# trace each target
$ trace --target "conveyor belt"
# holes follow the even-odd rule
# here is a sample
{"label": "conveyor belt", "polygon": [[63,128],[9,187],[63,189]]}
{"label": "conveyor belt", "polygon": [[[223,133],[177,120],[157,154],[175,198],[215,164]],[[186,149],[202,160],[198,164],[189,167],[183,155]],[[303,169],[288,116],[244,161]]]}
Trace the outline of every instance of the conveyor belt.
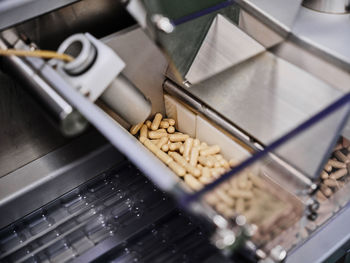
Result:
{"label": "conveyor belt", "polygon": [[178,259],[182,262],[198,262],[210,257],[217,252],[208,242],[206,236],[199,227],[177,211],[173,203],[158,190],[132,165],[128,162],[124,162],[116,167],[100,175],[29,215],[17,221],[0,231],[0,262],[90,262],[94,260],[128,262],[133,258],[139,262],[159,262],[163,260],[174,262]]}

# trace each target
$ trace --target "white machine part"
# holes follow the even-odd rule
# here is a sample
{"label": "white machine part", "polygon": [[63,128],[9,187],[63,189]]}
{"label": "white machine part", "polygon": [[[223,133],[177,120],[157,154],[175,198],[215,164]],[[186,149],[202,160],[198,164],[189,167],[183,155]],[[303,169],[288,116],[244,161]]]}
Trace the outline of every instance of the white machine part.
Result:
{"label": "white machine part", "polygon": [[62,77],[76,89],[94,103],[100,97],[105,103],[121,117],[131,125],[137,124],[144,121],[151,114],[151,104],[149,100],[124,76],[121,73],[125,67],[123,60],[109,47],[88,33],[83,34],[75,34],[66,39],[58,48],[58,53],[65,53],[75,57],[73,61],[67,63],[61,62],[57,62],[57,70]]}

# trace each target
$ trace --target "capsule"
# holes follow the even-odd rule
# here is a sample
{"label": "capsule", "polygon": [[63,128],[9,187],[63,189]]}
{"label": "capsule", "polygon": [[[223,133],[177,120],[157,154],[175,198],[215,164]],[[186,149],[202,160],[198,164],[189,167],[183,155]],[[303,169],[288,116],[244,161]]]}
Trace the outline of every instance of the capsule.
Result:
{"label": "capsule", "polygon": [[193,143],[193,147],[199,147],[200,145],[200,140],[198,139],[194,139]]}
{"label": "capsule", "polygon": [[168,152],[169,150],[169,145],[168,144],[164,144],[163,146],[162,144],[161,150],[165,152]]}
{"label": "capsule", "polygon": [[184,146],[182,144],[180,148],[179,147],[179,151],[182,155],[184,151]]}
{"label": "capsule", "polygon": [[168,136],[170,137],[169,138],[171,142],[180,142],[184,141],[189,138],[189,135],[183,134],[172,134]]}
{"label": "capsule", "polygon": [[167,132],[171,134],[175,132],[175,128],[172,126],[171,126],[167,128]]}
{"label": "capsule", "polygon": [[184,145],[184,149],[183,156],[187,162],[188,161],[190,160],[190,154],[193,144],[193,138],[187,138],[185,141]]}
{"label": "capsule", "polygon": [[144,123],[140,123],[136,125],[134,125],[130,128],[130,132],[132,135],[136,135],[137,133],[141,128],[143,124]]}
{"label": "capsule", "polygon": [[160,139],[160,138],[168,136],[168,134],[167,133],[162,131],[163,130],[158,130],[156,131],[149,131],[148,136],[151,139]]}
{"label": "capsule", "polygon": [[162,151],[154,144],[148,139],[145,139],[144,144],[148,149],[152,152],[162,161],[166,164],[168,165],[171,162],[173,162],[173,159],[167,154]]}
{"label": "capsule", "polygon": [[166,129],[170,127],[168,126],[170,126],[168,122],[163,120],[162,122],[161,120],[159,127],[162,128]]}
{"label": "capsule", "polygon": [[349,163],[350,162],[349,158],[345,155],[339,150],[334,152],[334,156],[340,161],[345,163]]}
{"label": "capsule", "polygon": [[192,189],[196,191],[198,191],[203,188],[203,184],[200,182],[194,177],[190,174],[186,174],[184,177],[184,180],[187,185]]}
{"label": "capsule", "polygon": [[215,192],[218,197],[225,203],[229,206],[232,207],[233,207],[235,203],[233,198],[226,194],[225,191],[221,190],[222,189],[217,189]]}
{"label": "capsule", "polygon": [[214,145],[212,146],[211,146],[207,148],[200,151],[200,155],[204,156],[213,155],[219,153],[221,149],[220,148],[218,145]]}
{"label": "capsule", "polygon": [[169,152],[168,154],[177,162],[182,166],[191,174],[194,176],[199,177],[201,173],[201,172],[198,168],[194,167],[188,163],[186,161],[181,155],[176,152]]}
{"label": "capsule", "polygon": [[199,154],[199,148],[198,146],[194,146],[191,151],[190,156],[190,165],[195,166],[197,165]]}
{"label": "capsule", "polygon": [[177,175],[181,177],[185,176],[186,172],[186,171],[183,167],[176,163],[176,162],[173,161],[168,164],[169,168],[171,168]]}
{"label": "capsule", "polygon": [[339,169],[338,171],[334,172],[329,175],[330,179],[332,179],[337,180],[343,177],[348,173],[347,169]]}
{"label": "capsule", "polygon": [[144,142],[144,141],[148,136],[148,130],[147,125],[143,124],[140,131],[140,138],[139,138],[142,143]]}
{"label": "capsule", "polygon": [[170,118],[167,118],[163,119],[163,120],[168,122],[170,126],[174,126],[175,124],[175,120]]}
{"label": "capsule", "polygon": [[242,214],[244,213],[245,209],[244,203],[244,199],[242,198],[238,198],[236,202],[235,209],[237,213]]}
{"label": "capsule", "polygon": [[332,171],[332,166],[330,165],[326,165],[324,168],[325,171],[330,172]]}
{"label": "capsule", "polygon": [[226,170],[230,169],[230,165],[229,164],[225,159],[221,159],[220,161],[219,159],[220,164],[223,168],[228,169]]}
{"label": "capsule", "polygon": [[324,180],[329,178],[329,176],[327,172],[323,171],[321,173],[321,178]]}
{"label": "capsule", "polygon": [[169,150],[174,151],[179,150],[182,145],[182,144],[181,142],[177,142],[175,143],[170,143],[169,146]]}
{"label": "capsule", "polygon": [[159,127],[161,121],[163,117],[162,114],[158,113],[155,116],[151,125],[151,130],[156,131]]}
{"label": "capsule", "polygon": [[328,163],[328,165],[330,165],[335,168],[339,169],[344,168],[346,168],[346,163],[341,162],[334,160],[329,160]]}
{"label": "capsule", "polygon": [[325,185],[321,185],[321,190],[323,194],[327,197],[330,197],[331,196],[333,192],[332,191],[329,187]]}
{"label": "capsule", "polygon": [[229,163],[230,167],[234,167],[238,165],[240,163],[237,159],[231,158],[229,161]]}
{"label": "capsule", "polygon": [[168,140],[168,137],[162,137],[158,140],[160,141],[155,145],[159,148],[160,148],[164,145],[167,144]]}
{"label": "capsule", "polygon": [[234,189],[230,189],[228,192],[228,193],[231,197],[238,198],[250,199],[253,198],[253,193],[251,191],[241,190]]}
{"label": "capsule", "polygon": [[210,168],[214,167],[214,163],[209,159],[203,156],[199,156],[198,159],[199,163],[204,166],[206,166]]}
{"label": "capsule", "polygon": [[149,120],[148,119],[145,123],[148,129],[151,129],[152,122]]}
{"label": "capsule", "polygon": [[203,184],[205,185],[207,184],[211,184],[209,183],[213,182],[213,178],[211,177],[201,176],[201,178],[200,176],[198,180]]}
{"label": "capsule", "polygon": [[205,149],[209,147],[208,146],[207,143],[203,142],[200,144],[200,151]]}
{"label": "capsule", "polygon": [[327,179],[322,182],[327,186],[334,187],[339,187],[339,185],[337,181],[332,179]]}

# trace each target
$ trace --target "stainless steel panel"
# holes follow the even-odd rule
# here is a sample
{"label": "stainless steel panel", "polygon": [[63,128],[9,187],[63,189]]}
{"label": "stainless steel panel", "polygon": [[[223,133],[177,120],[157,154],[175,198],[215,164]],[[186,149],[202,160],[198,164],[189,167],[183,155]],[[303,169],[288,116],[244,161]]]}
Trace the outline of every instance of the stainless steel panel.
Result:
{"label": "stainless steel panel", "polygon": [[114,50],[123,60],[126,64],[123,74],[136,85],[137,88],[140,89],[145,96],[149,98],[152,103],[152,113],[160,112],[164,113],[164,106],[162,86],[164,79],[164,74],[168,64],[166,58],[141,28],[133,27],[128,29],[106,37],[102,41]]}
{"label": "stainless steel panel", "polygon": [[291,29],[298,13],[302,0],[246,0],[238,0],[237,2],[246,10],[265,24],[272,28],[277,32],[285,37]]}
{"label": "stainless steel panel", "polygon": [[304,7],[303,6],[300,10],[294,26],[292,30],[292,40],[297,41],[302,43],[304,48],[311,50],[318,55],[344,69],[348,72],[350,72],[350,51],[349,47],[350,39],[350,14],[328,14],[314,11]]}
{"label": "stainless steel panel", "polygon": [[316,113],[335,100],[340,97],[342,93],[289,63],[275,56],[268,52],[265,52],[238,65],[202,83],[193,86],[187,90],[206,104],[256,138],[264,144],[268,144]]}
{"label": "stainless steel panel", "polygon": [[214,75],[264,51],[266,49],[252,38],[251,38],[230,21],[223,16],[218,14],[213,21],[205,38],[188,72],[185,77],[190,83],[194,84],[214,76]]}
{"label": "stainless steel panel", "polygon": [[51,1],[43,0],[15,0],[17,1],[9,0],[4,0],[0,2],[0,18],[1,16],[0,25],[0,30],[13,25],[48,12],[63,6],[64,6],[75,2],[79,0],[55,0]]}
{"label": "stainless steel panel", "polygon": [[24,88],[8,76],[0,71],[0,161],[0,177],[5,175],[30,162],[44,155],[68,142],[68,139],[64,138],[56,128],[51,124],[35,101],[25,92]]}
{"label": "stainless steel panel", "polygon": [[[124,159],[122,155],[109,144],[97,133],[93,132],[78,139],[67,145],[52,152],[9,174],[0,178],[0,214],[7,215],[0,217],[0,228],[1,228],[18,219],[58,197],[75,187],[81,184]],[[40,144],[38,140],[35,143]]]}

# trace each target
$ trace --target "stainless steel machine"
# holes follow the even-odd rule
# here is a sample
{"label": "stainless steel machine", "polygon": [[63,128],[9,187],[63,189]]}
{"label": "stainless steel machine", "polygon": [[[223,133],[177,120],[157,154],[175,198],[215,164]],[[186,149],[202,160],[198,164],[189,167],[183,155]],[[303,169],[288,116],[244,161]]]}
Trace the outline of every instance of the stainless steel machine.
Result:
{"label": "stainless steel machine", "polygon": [[[0,57],[0,262],[283,262],[347,262],[350,237],[350,194],[350,127],[348,123],[350,100],[348,89],[350,81],[350,17],[348,1],[205,0],[137,0],[63,1],[20,0],[0,2],[0,51],[26,50],[28,56],[8,55]],[[152,118],[157,112],[176,120],[176,129],[211,145],[219,144],[223,157],[237,159],[237,164],[196,190],[175,173],[129,132],[130,126]],[[72,56],[71,63],[28,55],[39,50],[52,50]],[[247,183],[251,184],[251,193],[245,188]]]}

